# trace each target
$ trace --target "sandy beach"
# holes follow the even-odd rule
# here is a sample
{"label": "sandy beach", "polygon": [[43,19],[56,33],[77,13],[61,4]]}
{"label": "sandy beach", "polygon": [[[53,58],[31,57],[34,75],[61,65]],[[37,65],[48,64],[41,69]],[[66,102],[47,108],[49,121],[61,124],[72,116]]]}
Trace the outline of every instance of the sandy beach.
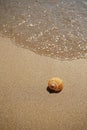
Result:
{"label": "sandy beach", "polygon": [[[0,130],[87,130],[87,4],[86,0],[4,0],[6,1],[1,0],[0,3]],[[63,80],[64,86],[63,90],[59,93],[49,93],[47,90],[48,80],[54,77],[58,77]]]}
{"label": "sandy beach", "polygon": [[[20,47],[15,46],[10,39],[6,38],[0,37],[0,130],[86,130],[87,128],[87,61],[86,59],[82,59],[69,61],[61,61],[57,59],[53,59],[48,57],[38,55],[32,52],[27,49],[24,49]],[[47,84],[49,79],[56,76],[59,77],[63,80],[64,84],[64,89],[59,93],[50,94],[46,89],[47,88]]]}

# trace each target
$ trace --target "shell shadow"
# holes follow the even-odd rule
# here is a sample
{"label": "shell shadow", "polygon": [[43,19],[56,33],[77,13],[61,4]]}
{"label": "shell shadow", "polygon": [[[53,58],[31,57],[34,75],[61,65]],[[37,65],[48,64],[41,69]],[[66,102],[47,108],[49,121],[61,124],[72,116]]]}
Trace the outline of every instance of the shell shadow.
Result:
{"label": "shell shadow", "polygon": [[62,91],[56,91],[51,89],[47,86],[46,90],[50,93],[48,94],[52,94],[59,93]]}

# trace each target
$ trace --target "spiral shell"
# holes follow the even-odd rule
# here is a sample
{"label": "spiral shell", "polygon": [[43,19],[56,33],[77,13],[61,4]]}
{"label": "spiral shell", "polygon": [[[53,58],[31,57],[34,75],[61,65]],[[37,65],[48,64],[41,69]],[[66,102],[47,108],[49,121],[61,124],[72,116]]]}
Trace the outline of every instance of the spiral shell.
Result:
{"label": "spiral shell", "polygon": [[48,88],[55,91],[56,92],[60,92],[63,88],[63,83],[61,79],[55,77],[55,78],[50,79],[48,82]]}

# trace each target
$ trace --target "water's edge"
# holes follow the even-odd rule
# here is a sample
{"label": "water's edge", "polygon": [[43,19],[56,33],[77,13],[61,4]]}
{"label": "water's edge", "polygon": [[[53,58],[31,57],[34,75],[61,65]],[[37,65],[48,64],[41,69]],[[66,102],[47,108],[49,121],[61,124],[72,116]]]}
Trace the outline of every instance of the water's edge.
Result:
{"label": "water's edge", "polygon": [[86,1],[75,0],[73,1],[65,0],[67,1],[62,0],[56,1],[58,0],[51,1],[53,0],[46,0],[48,1],[42,0],[35,0],[31,1],[26,0],[24,1],[14,0],[1,1],[3,0],[0,1],[0,33],[15,40],[16,45],[21,46],[19,47],[27,48],[36,53],[40,55],[43,55],[55,58],[59,58],[64,60],[69,59],[69,60],[74,59],[87,58],[87,5]]}

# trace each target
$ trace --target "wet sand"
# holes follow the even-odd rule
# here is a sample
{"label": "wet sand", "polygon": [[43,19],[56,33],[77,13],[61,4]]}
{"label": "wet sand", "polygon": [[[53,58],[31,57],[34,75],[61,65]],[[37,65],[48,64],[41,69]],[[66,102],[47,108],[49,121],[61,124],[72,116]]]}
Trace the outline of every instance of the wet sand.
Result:
{"label": "wet sand", "polygon": [[[38,55],[32,52],[27,49],[24,49],[20,47],[15,46],[10,39],[0,37],[0,130],[86,130],[87,128],[87,61],[86,59],[82,59],[69,61],[62,61],[43,56]],[[64,84],[64,88],[61,93],[51,94],[46,90],[47,86],[47,83],[50,78],[56,76],[60,77],[63,80]]]}

